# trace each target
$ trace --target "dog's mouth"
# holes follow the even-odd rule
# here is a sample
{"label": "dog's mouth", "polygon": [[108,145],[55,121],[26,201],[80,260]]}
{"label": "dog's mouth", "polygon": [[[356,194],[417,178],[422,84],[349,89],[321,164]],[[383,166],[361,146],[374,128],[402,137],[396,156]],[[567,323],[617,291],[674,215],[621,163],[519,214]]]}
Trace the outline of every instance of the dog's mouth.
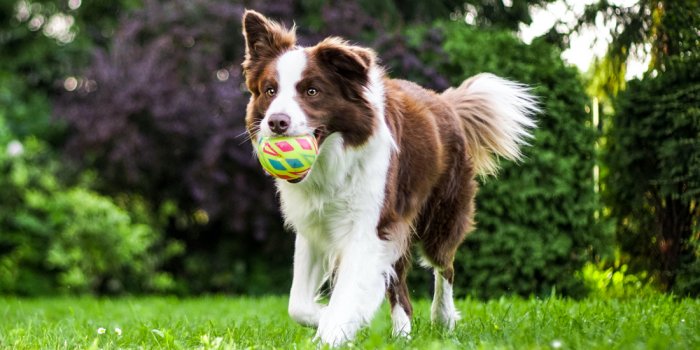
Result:
{"label": "dog's mouth", "polygon": [[328,132],[325,126],[320,126],[314,130],[313,134],[316,140],[318,147],[320,148],[322,143],[325,139],[328,134]]}

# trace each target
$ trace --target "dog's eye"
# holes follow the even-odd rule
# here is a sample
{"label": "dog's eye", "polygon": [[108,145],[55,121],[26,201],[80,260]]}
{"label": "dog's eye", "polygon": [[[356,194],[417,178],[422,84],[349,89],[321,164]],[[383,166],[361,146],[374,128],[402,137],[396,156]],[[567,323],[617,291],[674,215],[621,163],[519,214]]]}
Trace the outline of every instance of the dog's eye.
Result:
{"label": "dog's eye", "polygon": [[275,89],[270,87],[265,90],[265,92],[268,97],[272,97],[275,96],[276,92],[276,90]]}
{"label": "dog's eye", "polygon": [[316,96],[318,94],[318,90],[316,88],[310,87],[312,88],[308,88],[306,92],[308,96]]}

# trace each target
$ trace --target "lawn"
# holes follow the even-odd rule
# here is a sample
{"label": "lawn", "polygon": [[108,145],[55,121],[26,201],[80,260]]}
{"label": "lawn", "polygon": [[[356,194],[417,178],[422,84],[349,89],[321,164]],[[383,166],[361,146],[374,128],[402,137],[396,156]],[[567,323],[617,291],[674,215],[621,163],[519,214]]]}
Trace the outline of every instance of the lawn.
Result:
{"label": "lawn", "polygon": [[[184,299],[155,297],[110,299],[86,298],[54,298],[28,299],[0,297],[0,348],[24,349],[131,348],[272,349],[315,349],[316,345],[311,340],[314,330],[296,325],[286,314],[286,297],[247,298],[243,297],[211,297]],[[462,300],[456,304],[464,316],[454,333],[449,334],[431,326],[429,322],[429,301],[415,302],[414,334],[411,340],[390,338],[390,318],[385,304],[369,329],[364,330],[349,347],[364,349],[592,349],[700,349],[700,301],[691,299],[673,299],[668,296],[621,301],[584,300],[578,301],[556,298],[544,300],[507,298],[491,301]]]}

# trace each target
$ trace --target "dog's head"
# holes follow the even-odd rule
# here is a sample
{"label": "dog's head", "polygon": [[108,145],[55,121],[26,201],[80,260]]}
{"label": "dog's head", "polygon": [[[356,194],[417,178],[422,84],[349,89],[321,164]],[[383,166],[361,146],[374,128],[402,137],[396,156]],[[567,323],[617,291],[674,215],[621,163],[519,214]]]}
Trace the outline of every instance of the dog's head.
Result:
{"label": "dog's head", "polygon": [[290,30],[254,11],[246,11],[243,17],[243,32],[246,42],[246,54],[243,66],[247,86],[252,94],[247,110],[246,127],[254,143],[259,136],[314,134],[320,146],[326,137],[333,133],[340,133],[345,144],[351,146],[361,145],[367,141],[377,123],[373,108],[368,96],[375,63],[375,54],[370,50],[350,45],[338,38],[329,38],[312,47],[305,48],[297,46],[294,28]]}

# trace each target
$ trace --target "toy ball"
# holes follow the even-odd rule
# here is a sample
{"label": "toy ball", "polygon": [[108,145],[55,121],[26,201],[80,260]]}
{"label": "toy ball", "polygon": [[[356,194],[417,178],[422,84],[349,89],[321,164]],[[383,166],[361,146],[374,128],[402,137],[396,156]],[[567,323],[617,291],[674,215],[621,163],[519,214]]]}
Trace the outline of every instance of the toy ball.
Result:
{"label": "toy ball", "polygon": [[295,180],[299,181],[307,175],[315,161],[318,154],[318,146],[315,137],[311,135],[305,135],[301,136],[286,136],[260,137],[256,149],[259,161],[267,173],[277,178],[294,182]]}

